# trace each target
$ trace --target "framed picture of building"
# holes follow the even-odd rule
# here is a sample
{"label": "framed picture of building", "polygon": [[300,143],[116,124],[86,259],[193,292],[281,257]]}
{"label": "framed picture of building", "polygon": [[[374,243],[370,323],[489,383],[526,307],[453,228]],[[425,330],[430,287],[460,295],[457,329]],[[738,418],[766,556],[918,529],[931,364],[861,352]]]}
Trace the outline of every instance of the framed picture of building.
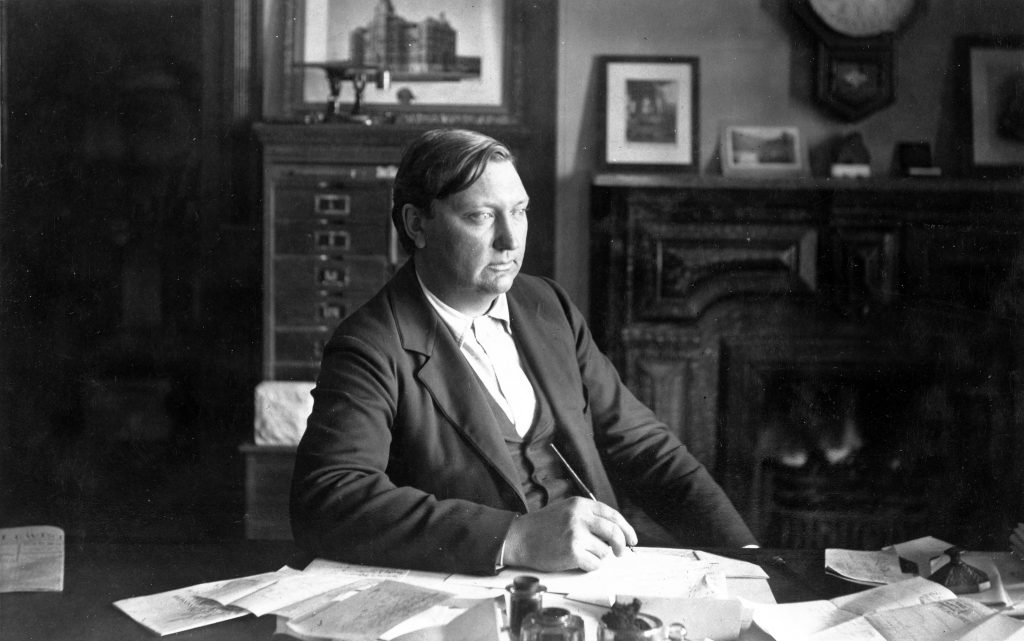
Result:
{"label": "framed picture of building", "polygon": [[698,59],[685,57],[604,56],[597,59],[601,91],[600,110],[601,167],[607,170],[631,171],[635,170],[696,172],[698,167]]}
{"label": "framed picture of building", "polygon": [[[367,82],[360,95],[361,108],[405,122],[442,122],[448,124],[515,124],[521,111],[521,91],[525,74],[520,57],[511,54],[520,49],[522,22],[516,14],[525,0],[265,0],[264,60],[264,116],[269,119],[299,120],[317,116],[323,109],[332,89],[324,68],[367,70],[376,78],[379,71],[387,71],[388,83]],[[356,94],[353,84],[340,84],[340,108],[354,101]]]}

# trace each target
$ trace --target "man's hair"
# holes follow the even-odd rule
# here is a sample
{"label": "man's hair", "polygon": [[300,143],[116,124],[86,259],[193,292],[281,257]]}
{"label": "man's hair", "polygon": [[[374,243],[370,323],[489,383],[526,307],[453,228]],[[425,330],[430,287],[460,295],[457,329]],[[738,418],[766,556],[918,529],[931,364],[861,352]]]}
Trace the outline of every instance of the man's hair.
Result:
{"label": "man's hair", "polygon": [[486,135],[474,131],[459,129],[434,129],[422,133],[406,148],[398,168],[393,187],[392,221],[403,248],[411,255],[415,250],[413,239],[406,234],[402,211],[405,205],[410,204],[416,207],[428,218],[432,216],[431,205],[434,200],[443,199],[470,187],[481,176],[490,160],[500,160],[514,162],[514,157],[506,145]]}

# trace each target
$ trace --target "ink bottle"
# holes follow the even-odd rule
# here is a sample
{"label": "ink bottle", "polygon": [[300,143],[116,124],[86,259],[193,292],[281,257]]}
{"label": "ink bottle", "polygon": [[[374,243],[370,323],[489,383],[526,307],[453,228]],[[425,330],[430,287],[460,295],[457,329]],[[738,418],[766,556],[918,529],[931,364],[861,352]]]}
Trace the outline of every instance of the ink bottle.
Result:
{"label": "ink bottle", "polygon": [[525,618],[532,613],[539,611],[542,607],[542,597],[546,589],[535,576],[522,575],[514,577],[512,584],[506,586],[506,608],[509,625],[509,634],[514,639],[518,639],[521,626]]}
{"label": "ink bottle", "polygon": [[584,641],[584,625],[581,616],[571,614],[568,610],[562,608],[548,607],[532,613],[523,620],[520,632],[519,641]]}

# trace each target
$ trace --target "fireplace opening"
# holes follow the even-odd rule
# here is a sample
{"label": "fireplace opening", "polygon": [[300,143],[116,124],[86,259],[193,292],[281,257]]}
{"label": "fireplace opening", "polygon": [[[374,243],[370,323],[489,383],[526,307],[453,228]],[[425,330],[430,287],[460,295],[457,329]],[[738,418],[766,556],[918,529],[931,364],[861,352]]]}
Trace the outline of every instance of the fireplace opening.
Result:
{"label": "fireplace opening", "polygon": [[877,549],[887,544],[930,534],[931,513],[946,465],[943,446],[948,442],[951,412],[923,371],[880,367],[857,369],[846,367],[841,374],[812,368],[777,371],[764,377],[762,424],[754,456],[759,465],[760,502],[763,510],[762,539],[769,546],[795,548],[840,547],[858,549]]}

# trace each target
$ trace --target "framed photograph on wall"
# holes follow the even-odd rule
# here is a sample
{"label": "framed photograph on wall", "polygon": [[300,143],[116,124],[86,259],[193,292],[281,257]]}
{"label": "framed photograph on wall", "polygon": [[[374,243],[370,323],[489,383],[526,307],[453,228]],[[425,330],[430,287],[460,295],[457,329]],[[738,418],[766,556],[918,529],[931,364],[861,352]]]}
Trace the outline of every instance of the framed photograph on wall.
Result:
{"label": "framed photograph on wall", "polygon": [[600,105],[601,147],[600,164],[603,170],[634,171],[638,170],[697,172],[699,160],[698,105],[699,67],[697,58],[687,57],[604,56],[598,59]]}
{"label": "framed photograph on wall", "polygon": [[957,39],[956,44],[958,67],[966,76],[965,81],[957,83],[964,91],[959,102],[964,109],[959,118],[964,134],[962,138],[962,152],[964,174],[982,178],[998,178],[1024,175],[1024,37],[969,36]]}
{"label": "framed photograph on wall", "polygon": [[[511,53],[522,49],[525,38],[521,11],[526,0],[393,0],[389,4],[374,0],[264,0],[264,117],[269,120],[301,120],[323,112],[332,91],[324,68],[388,70],[391,82],[384,86],[366,83],[360,101],[362,110],[378,113],[386,112],[402,122],[465,125],[518,124],[523,112],[524,56]],[[341,110],[352,105],[356,93],[352,82],[344,82],[340,89]],[[379,8],[389,9],[386,16]]]}
{"label": "framed photograph on wall", "polygon": [[744,126],[736,125],[722,127],[720,151],[723,175],[728,176],[757,177],[793,177],[805,175],[804,155],[799,128],[792,126]]}

